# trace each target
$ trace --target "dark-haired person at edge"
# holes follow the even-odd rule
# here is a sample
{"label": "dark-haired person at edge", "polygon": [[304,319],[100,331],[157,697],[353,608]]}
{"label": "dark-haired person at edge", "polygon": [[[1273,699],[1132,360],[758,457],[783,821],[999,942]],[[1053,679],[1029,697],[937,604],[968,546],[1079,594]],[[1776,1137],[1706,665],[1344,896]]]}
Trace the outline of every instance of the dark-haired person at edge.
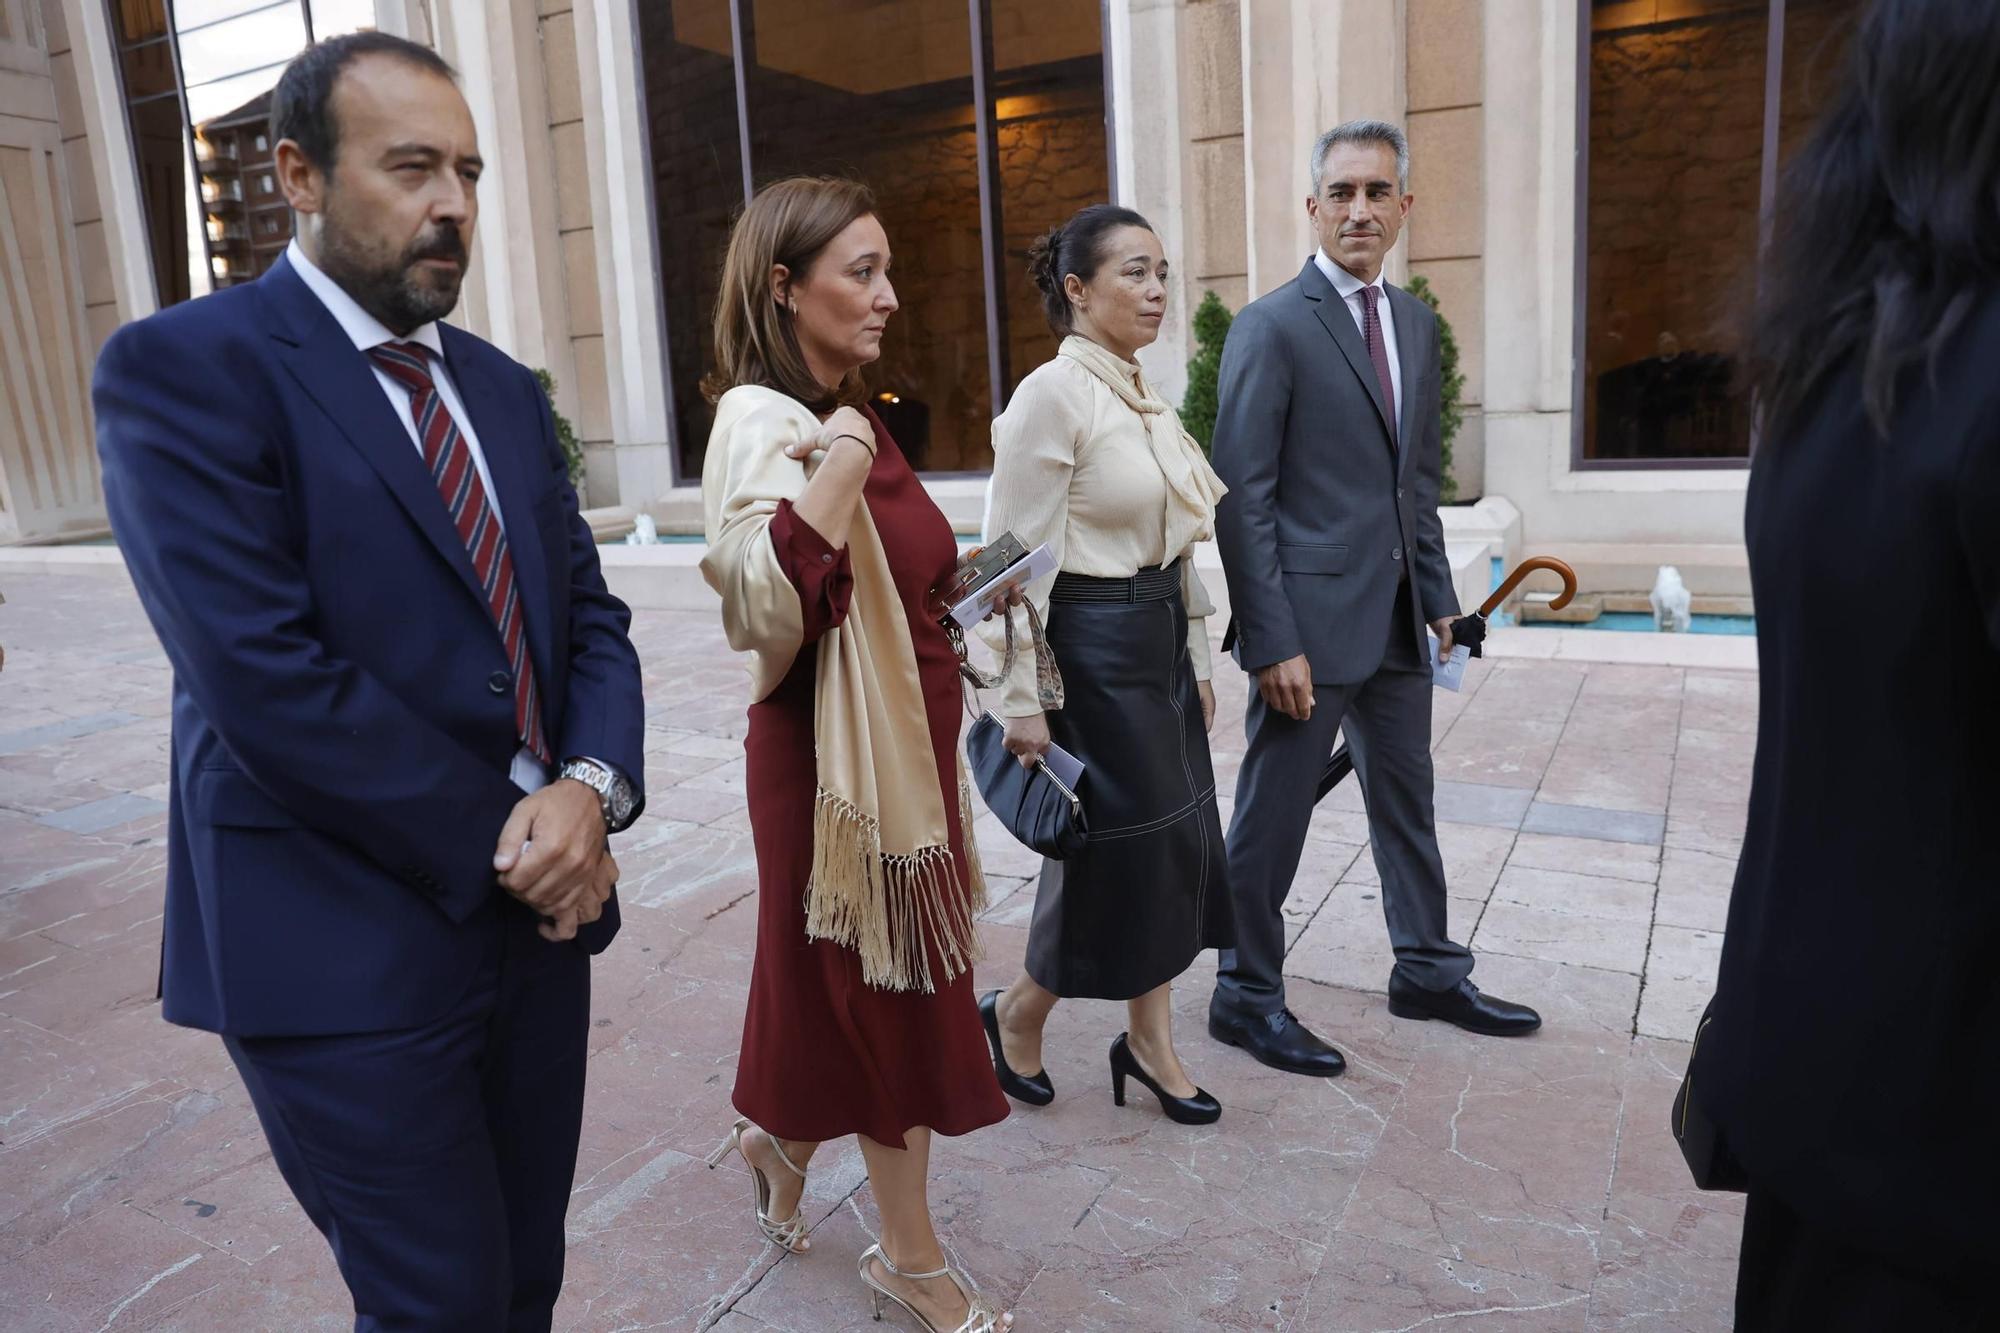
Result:
{"label": "dark-haired person at edge", "polygon": [[[1214,713],[1205,617],[1214,610],[1194,570],[1192,545],[1211,537],[1215,506],[1225,490],[1173,409],[1149,385],[1135,355],[1157,338],[1165,312],[1168,263],[1151,224],[1130,209],[1093,204],[1033,243],[1029,268],[1060,351],[1023,380],[993,427],[994,464],[984,525],[988,541],[1009,530],[1031,548],[1047,542],[1060,570],[1026,593],[1046,613],[1048,638],[1064,683],[1062,707],[1043,708],[1032,653],[1018,652],[1000,702],[1008,750],[1030,764],[1054,741],[1082,761],[1089,844],[1073,857],[1043,862],[1022,974],[1007,990],[982,996],[981,1007],[1001,1085],[1018,1100],[1043,1106],[1055,1095],[1041,1055],[1044,1025],[1059,997],[1127,1001],[1129,1029],[1113,1041],[1109,1062],[1115,1091],[1131,1076],[1152,1091],[1167,1115],[1183,1123],[1213,1123],[1222,1108],[1185,1073],[1171,1038],[1171,984],[1203,949],[1227,946],[1233,937],[1225,858],[1207,737]],[[1025,607],[1010,611],[1016,644],[1027,644],[1031,630]],[[983,635],[999,652],[1006,627],[994,624]]]}
{"label": "dark-haired person at edge", "polygon": [[1949,0],[1890,0],[1865,15],[1831,106],[1786,170],[1777,200],[1769,269],[1747,345],[1760,433],[1747,496],[1747,542],[1758,621],[1760,716],[1748,815],[1711,1016],[1696,1046],[1691,1091],[1749,1181],[1736,1299],[1737,1330],[1961,1330],[1997,1328],[1988,1264],[1999,1241],[2000,991],[2000,875],[1992,846],[2000,724],[2000,249],[2000,6]]}
{"label": "dark-haired person at edge", "polygon": [[223,1034],[285,1181],[332,1248],[362,1330],[548,1330],[564,1275],[565,1230],[583,1106],[591,956],[619,924],[607,838],[638,814],[644,708],[626,608],[607,593],[541,390],[527,368],[441,319],[455,306],[474,233],[480,157],[472,118],[447,66],[425,47],[369,32],[311,46],[282,73],[272,101],[276,172],[297,225],[288,254],[259,280],[169,309],[115,333],[97,364],[94,401],[108,512],[133,580],[173,667],[172,792],[161,987],[167,1020]]}
{"label": "dark-haired person at edge", "polygon": [[951,527],[864,399],[860,368],[879,358],[884,328],[897,310],[888,240],[867,187],[848,180],[792,177],[761,189],[733,227],[714,322],[715,373],[703,385],[717,409],[704,467],[705,577],[719,593],[727,641],[750,658],[746,785],[759,880],[757,942],[733,1101],[741,1115],[710,1165],[735,1148],[750,1168],[756,1225],[771,1242],[800,1253],[810,1248],[800,1201],[811,1156],[823,1140],[857,1135],[881,1218],[882,1236],[861,1255],[859,1275],[879,1316],[890,1301],[933,1333],[1001,1333],[1012,1325],[947,1264],[926,1199],[932,1135],[963,1135],[1006,1117],[971,992],[975,921],[986,896],[972,838],[969,790],[958,754],[961,701],[956,655],[932,608],[958,561]]}

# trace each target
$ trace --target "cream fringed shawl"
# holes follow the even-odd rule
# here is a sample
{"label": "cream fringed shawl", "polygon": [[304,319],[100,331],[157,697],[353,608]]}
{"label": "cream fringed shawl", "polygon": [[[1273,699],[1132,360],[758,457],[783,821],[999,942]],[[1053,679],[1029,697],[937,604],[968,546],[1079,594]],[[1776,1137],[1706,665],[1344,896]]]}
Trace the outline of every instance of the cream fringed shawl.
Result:
{"label": "cream fringed shawl", "polygon": [[[961,764],[957,816],[966,860],[965,879],[958,874],[909,624],[866,501],[857,501],[847,546],[853,582],[847,616],[819,640],[815,689],[816,792],[806,926],[808,938],[827,938],[858,953],[866,983],[890,990],[936,990],[930,954],[940,957],[945,983],[971,968],[978,955],[974,923],[987,895],[972,838],[969,793]],[[750,654],[753,700],[762,700],[784,679],[803,643],[803,614],[797,591],[780,562],[768,529],[781,501],[799,499],[809,478],[806,466],[784,454],[787,446],[816,432],[820,423],[805,406],[767,387],[734,387],[719,400],[704,465],[705,579],[722,596],[724,629],[731,648]]]}

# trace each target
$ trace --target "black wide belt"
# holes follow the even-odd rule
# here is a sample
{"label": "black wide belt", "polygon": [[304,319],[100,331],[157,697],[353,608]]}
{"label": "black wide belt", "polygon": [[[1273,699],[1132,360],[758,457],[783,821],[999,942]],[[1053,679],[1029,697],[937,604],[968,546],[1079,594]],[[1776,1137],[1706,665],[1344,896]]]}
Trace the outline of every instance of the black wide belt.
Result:
{"label": "black wide belt", "polygon": [[1177,560],[1173,565],[1141,570],[1131,578],[1102,578],[1063,572],[1057,575],[1050,594],[1050,601],[1080,603],[1136,603],[1174,599],[1181,595],[1181,576]]}

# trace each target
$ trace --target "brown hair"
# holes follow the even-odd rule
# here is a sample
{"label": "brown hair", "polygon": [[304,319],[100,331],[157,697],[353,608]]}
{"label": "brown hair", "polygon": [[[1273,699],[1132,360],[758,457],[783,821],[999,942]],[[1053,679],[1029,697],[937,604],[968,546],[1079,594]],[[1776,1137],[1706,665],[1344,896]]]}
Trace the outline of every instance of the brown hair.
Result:
{"label": "brown hair", "polygon": [[786,394],[821,414],[841,403],[859,403],[865,394],[858,368],[830,393],[810,371],[788,310],[772,298],[771,275],[774,265],[784,265],[795,280],[804,277],[825,247],[856,219],[876,213],[874,193],[864,184],[843,178],[798,176],[777,181],[758,191],[732,226],[712,328],[715,370],[704,378],[700,389],[711,404],[736,385],[759,384]]}

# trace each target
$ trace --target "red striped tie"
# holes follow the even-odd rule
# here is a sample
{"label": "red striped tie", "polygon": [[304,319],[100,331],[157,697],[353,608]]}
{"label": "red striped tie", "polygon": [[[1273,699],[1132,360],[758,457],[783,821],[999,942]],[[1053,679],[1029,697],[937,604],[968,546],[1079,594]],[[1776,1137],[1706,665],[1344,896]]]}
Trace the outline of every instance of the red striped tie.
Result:
{"label": "red striped tie", "polygon": [[506,539],[473,460],[471,449],[441,399],[428,366],[429,350],[420,344],[404,342],[379,345],[368,352],[374,365],[408,390],[423,457],[458,534],[464,543],[511,666],[518,737],[544,764],[551,760],[540,714],[538,689],[528,651],[519,593]]}

